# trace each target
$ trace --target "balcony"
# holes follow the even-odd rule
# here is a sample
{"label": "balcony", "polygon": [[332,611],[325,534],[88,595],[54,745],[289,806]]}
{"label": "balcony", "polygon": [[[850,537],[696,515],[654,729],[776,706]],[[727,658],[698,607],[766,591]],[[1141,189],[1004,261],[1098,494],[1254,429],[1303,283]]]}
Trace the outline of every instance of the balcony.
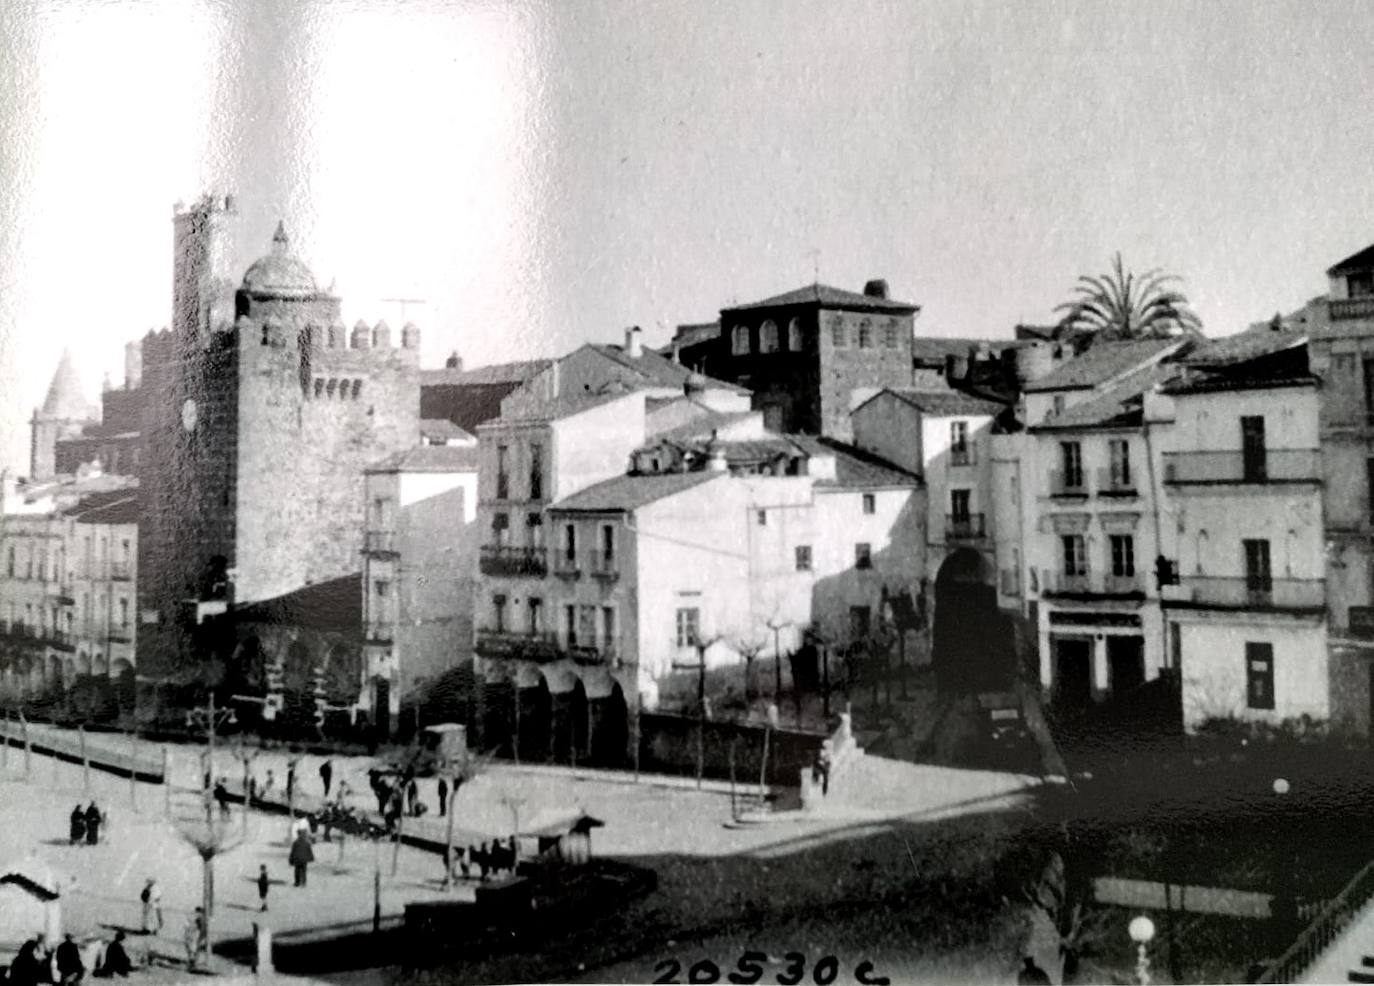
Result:
{"label": "balcony", "polygon": [[112,642],[123,643],[131,643],[133,640],[132,630],[126,626],[124,627],[115,627],[110,630],[107,635],[108,639]]}
{"label": "balcony", "polygon": [[600,552],[591,552],[589,569],[593,578],[610,581],[618,579],[620,574],[617,555]]}
{"label": "balcony", "polygon": [[371,646],[391,646],[394,639],[394,624],[386,621],[381,621],[367,624],[364,631],[364,644]]}
{"label": "balcony", "polygon": [[1264,455],[1248,455],[1238,450],[1165,453],[1163,457],[1164,482],[1171,485],[1215,485],[1234,484],[1257,485],[1307,483],[1320,483],[1322,479],[1321,453],[1319,449],[1265,450]]}
{"label": "balcony", "polygon": [[1131,599],[1144,598],[1143,580],[1139,574],[1125,575],[1114,575],[1106,573],[1067,574],[1060,572],[1045,572],[1042,579],[1042,596],[1049,598],[1059,597],[1070,598],[1116,598]]}
{"label": "balcony", "polygon": [[579,642],[576,637],[565,639],[565,652],[576,663],[582,665],[594,665],[609,664],[614,661],[618,652],[618,643],[616,638],[596,638],[589,642]]}
{"label": "balcony", "polygon": [[364,554],[380,557],[398,557],[395,531],[377,530],[367,530],[364,535]]}
{"label": "balcony", "polygon": [[129,562],[110,562],[109,576],[111,580],[127,581],[132,578],[132,570]]}
{"label": "balcony", "polygon": [[543,577],[548,573],[546,550],[541,547],[518,547],[502,545],[483,545],[480,550],[479,569],[484,575]]}
{"label": "balcony", "polygon": [[958,467],[975,465],[977,461],[976,450],[973,445],[967,445],[961,448],[950,448],[947,465]]}
{"label": "balcony", "polygon": [[1067,472],[1063,470],[1052,470],[1050,474],[1050,496],[1060,498],[1074,498],[1085,497],[1089,496],[1085,475],[1082,470]]}
{"label": "balcony", "polygon": [[76,602],[74,588],[68,583],[57,586],[53,591],[53,598],[59,605],[66,606],[74,606]]}
{"label": "balcony", "polygon": [[1138,497],[1136,478],[1129,470],[1123,470],[1108,468],[1100,468],[1097,474],[1097,495],[1104,497]]}
{"label": "balcony", "polygon": [[1374,297],[1349,298],[1329,301],[1329,314],[1332,321],[1352,320],[1357,319],[1374,318]]}
{"label": "balcony", "polygon": [[563,656],[555,634],[543,632],[520,632],[508,630],[484,629],[478,631],[475,650],[480,655],[488,658],[535,661],[544,664],[559,659]]}
{"label": "balcony", "polygon": [[1231,577],[1185,576],[1181,580],[1185,598],[1178,602],[1195,607],[1242,610],[1283,611],[1304,614],[1320,614],[1325,612],[1326,597],[1324,579],[1265,579],[1245,576]]}
{"label": "balcony", "polygon": [[560,550],[555,553],[552,562],[552,567],[554,574],[562,578],[575,579],[580,577],[582,569],[581,560],[575,551]]}
{"label": "balcony", "polygon": [[985,519],[983,513],[973,513],[969,514],[954,514],[946,515],[946,524],[945,533],[947,542],[980,540],[986,537]]}

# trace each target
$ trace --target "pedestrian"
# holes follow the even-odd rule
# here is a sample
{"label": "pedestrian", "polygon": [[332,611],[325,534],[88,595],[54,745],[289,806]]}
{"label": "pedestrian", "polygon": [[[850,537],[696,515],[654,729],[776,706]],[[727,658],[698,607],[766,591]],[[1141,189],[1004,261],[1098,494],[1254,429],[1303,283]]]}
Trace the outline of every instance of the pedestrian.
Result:
{"label": "pedestrian", "polygon": [[85,814],[83,809],[78,803],[71,812],[70,821],[69,840],[71,845],[79,845],[84,841],[85,833]]}
{"label": "pedestrian", "polygon": [[296,837],[289,854],[289,861],[294,870],[294,887],[305,888],[307,884],[307,870],[308,864],[314,861],[314,857],[308,834],[303,832]]}
{"label": "pedestrian", "polygon": [[258,798],[257,791],[257,782],[255,777],[250,776],[248,780],[248,785],[246,794],[247,802],[247,806],[251,806],[255,804]]}
{"label": "pedestrian", "polygon": [[221,818],[228,819],[230,815],[229,796],[226,783],[224,778],[220,778],[217,782],[214,788],[214,797],[220,808]]}
{"label": "pedestrian", "polygon": [[127,977],[132,970],[132,964],[124,945],[125,932],[121,930],[116,932],[113,942],[106,947],[104,958],[100,971],[105,977],[112,977],[117,975],[121,977]]}
{"label": "pedestrian", "polygon": [[472,862],[471,857],[472,848],[468,847],[469,848],[459,851],[459,866],[464,880],[469,879]]}
{"label": "pedestrian", "polygon": [[290,762],[288,766],[286,782],[286,797],[288,802],[293,804],[296,768],[295,762]]}
{"label": "pedestrian", "polygon": [[47,982],[49,977],[42,969],[44,956],[42,950],[43,935],[25,941],[10,964],[7,982],[16,986],[35,986],[40,982]]}
{"label": "pedestrian", "polygon": [[207,931],[205,921],[205,913],[203,907],[196,907],[194,914],[189,918],[185,928],[183,941],[186,949],[188,969],[195,970],[197,958],[207,943]]}
{"label": "pedestrian", "polygon": [[483,842],[474,855],[475,857],[474,861],[479,869],[481,882],[485,882],[487,879],[490,862],[487,843]]}
{"label": "pedestrian", "polygon": [[415,778],[411,777],[408,781],[406,787],[406,798],[410,815],[418,815],[416,808],[419,800],[418,785]]}
{"label": "pedestrian", "polygon": [[439,807],[439,817],[445,817],[447,810],[447,804],[449,788],[446,778],[440,777],[437,784]]}
{"label": "pedestrian", "polygon": [[351,789],[346,780],[341,778],[338,788],[337,802],[343,805],[351,793]]}
{"label": "pedestrian", "polygon": [[261,799],[266,804],[271,795],[275,785],[275,778],[273,769],[268,769],[266,773],[266,778],[261,791]]}
{"label": "pedestrian", "polygon": [[268,911],[268,898],[270,881],[265,864],[260,864],[260,868],[257,880],[258,891],[260,900],[260,911],[264,912]]}
{"label": "pedestrian", "polygon": [[163,925],[163,916],[161,902],[162,897],[160,887],[154,878],[148,878],[142,891],[140,897],[142,904],[142,930],[144,934],[157,934],[161,932]]}
{"label": "pedestrian", "polygon": [[103,816],[93,800],[86,811],[86,830],[87,844],[93,846],[99,843],[99,831],[103,820]]}
{"label": "pedestrian", "polygon": [[331,760],[326,759],[319,768],[319,773],[323,787],[325,799],[329,798],[331,788],[333,768]]}
{"label": "pedestrian", "polygon": [[69,932],[56,949],[56,963],[59,983],[66,986],[80,982],[85,971],[85,966],[82,960],[80,951]]}
{"label": "pedestrian", "polygon": [[99,936],[91,936],[86,938],[80,954],[85,968],[93,978],[105,975],[103,971],[107,950],[107,946]]}

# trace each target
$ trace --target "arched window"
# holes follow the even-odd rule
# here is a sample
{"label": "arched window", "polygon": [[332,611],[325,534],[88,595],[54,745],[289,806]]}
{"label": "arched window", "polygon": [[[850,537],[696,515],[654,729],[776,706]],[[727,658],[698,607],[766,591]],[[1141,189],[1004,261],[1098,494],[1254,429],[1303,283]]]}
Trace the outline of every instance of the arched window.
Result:
{"label": "arched window", "polygon": [[332,398],[335,394],[337,386],[337,380],[332,378],[327,381],[326,388],[326,392],[328,397]]}
{"label": "arched window", "polygon": [[777,325],[774,321],[768,320],[761,325],[759,339],[759,353],[773,353],[779,350],[779,334]]}
{"label": "arched window", "polygon": [[788,322],[788,349],[793,352],[800,352],[803,348],[802,326],[800,318],[794,317]]}
{"label": "arched window", "polygon": [[732,334],[732,353],[736,355],[748,354],[750,350],[749,328],[743,325],[739,325],[734,327]]}
{"label": "arched window", "polygon": [[353,381],[351,393],[352,398],[356,400],[360,394],[362,386],[362,381],[358,379]]}
{"label": "arched window", "polygon": [[895,318],[889,319],[884,327],[884,344],[886,348],[895,349],[899,347],[899,325]]}
{"label": "arched window", "polygon": [[314,383],[314,395],[316,399],[322,396],[325,384],[324,378],[315,378]]}
{"label": "arched window", "polygon": [[863,349],[868,349],[873,347],[873,337],[872,326],[869,320],[865,319],[860,322],[858,333],[858,348]]}

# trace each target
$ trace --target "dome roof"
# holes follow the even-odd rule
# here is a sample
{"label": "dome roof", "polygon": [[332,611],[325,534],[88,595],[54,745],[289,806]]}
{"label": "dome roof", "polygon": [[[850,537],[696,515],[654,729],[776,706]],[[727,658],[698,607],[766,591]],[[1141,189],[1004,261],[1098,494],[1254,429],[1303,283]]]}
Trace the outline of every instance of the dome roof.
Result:
{"label": "dome roof", "polygon": [[288,238],[283,225],[280,221],[273,238],[271,252],[250,265],[243,278],[242,288],[257,294],[268,294],[277,296],[296,297],[316,294],[319,290],[313,274],[306,264],[290,252]]}

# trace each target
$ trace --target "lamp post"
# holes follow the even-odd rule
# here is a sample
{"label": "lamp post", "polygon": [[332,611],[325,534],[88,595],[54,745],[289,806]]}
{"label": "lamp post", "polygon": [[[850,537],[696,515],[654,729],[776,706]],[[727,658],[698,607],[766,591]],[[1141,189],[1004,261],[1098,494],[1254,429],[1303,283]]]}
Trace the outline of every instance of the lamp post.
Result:
{"label": "lamp post", "polygon": [[[1275,893],[1271,912],[1279,931],[1287,935],[1298,921],[1295,879],[1295,866],[1281,846],[1276,850],[1274,864],[1279,869],[1275,875]],[[1285,806],[1284,802],[1290,790],[1290,784],[1285,778],[1279,777],[1272,782],[1272,789],[1277,798],[1281,812]]]}
{"label": "lamp post", "polygon": [[1137,957],[1135,970],[1136,982],[1141,986],[1149,986],[1151,981],[1149,972],[1150,966],[1147,947],[1155,935],[1155,927],[1153,922],[1148,916],[1140,915],[1131,920],[1128,926],[1128,934],[1137,947]]}

